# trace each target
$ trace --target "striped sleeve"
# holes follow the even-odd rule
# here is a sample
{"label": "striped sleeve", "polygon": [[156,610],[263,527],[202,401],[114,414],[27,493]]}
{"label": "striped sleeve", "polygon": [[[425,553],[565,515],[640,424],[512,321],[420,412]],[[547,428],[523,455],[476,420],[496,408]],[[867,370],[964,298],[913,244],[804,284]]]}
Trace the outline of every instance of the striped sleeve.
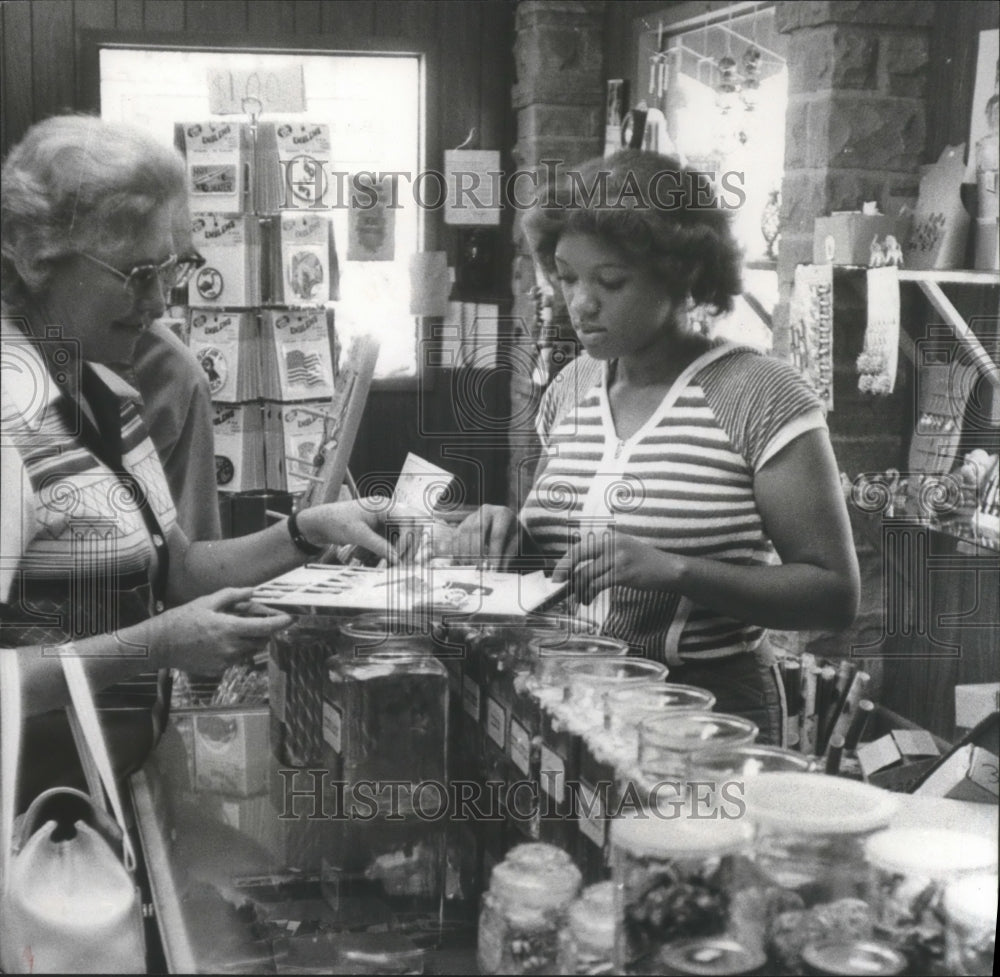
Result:
{"label": "striped sleeve", "polygon": [[585,354],[581,354],[567,365],[554,377],[543,395],[536,418],[536,430],[543,446],[547,451],[551,445],[551,434],[560,421],[565,418],[571,409],[582,401],[586,393],[601,379],[602,371],[601,361],[595,360]]}
{"label": "striped sleeve", "polygon": [[726,431],[734,447],[745,459],[751,471],[755,471],[782,448],[807,430],[825,426],[821,404],[807,380],[794,368],[772,357],[748,350],[740,350],[709,364],[698,378],[707,400],[719,422]]}

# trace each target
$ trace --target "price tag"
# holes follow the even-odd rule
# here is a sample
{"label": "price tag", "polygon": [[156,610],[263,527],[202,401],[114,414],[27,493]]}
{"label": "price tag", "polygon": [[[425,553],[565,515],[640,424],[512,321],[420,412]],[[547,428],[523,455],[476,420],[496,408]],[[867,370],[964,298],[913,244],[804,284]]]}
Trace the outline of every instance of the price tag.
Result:
{"label": "price tag", "polygon": [[340,754],[342,750],[342,714],[339,708],[330,703],[323,703],[323,735],[324,739],[336,753]]}
{"label": "price tag", "polygon": [[605,839],[606,823],[602,797],[595,788],[581,780],[578,785],[579,789],[579,795],[578,826],[581,833],[598,847],[603,848]]}
{"label": "price tag", "polygon": [[541,755],[540,778],[543,789],[554,799],[559,802],[564,801],[565,783],[565,765],[563,759],[557,754],[543,745],[541,749]]}
{"label": "price tag", "polygon": [[486,731],[491,740],[502,750],[505,744],[506,713],[504,707],[492,697],[488,697],[487,706],[487,716]]}
{"label": "price tag", "polygon": [[516,767],[526,776],[530,776],[530,756],[531,748],[530,739],[527,729],[517,720],[512,717],[510,724],[509,755]]}
{"label": "price tag", "polygon": [[239,69],[208,69],[208,79],[209,108],[212,114],[225,115],[270,112],[304,112],[306,107],[302,64],[293,64],[283,68]]}

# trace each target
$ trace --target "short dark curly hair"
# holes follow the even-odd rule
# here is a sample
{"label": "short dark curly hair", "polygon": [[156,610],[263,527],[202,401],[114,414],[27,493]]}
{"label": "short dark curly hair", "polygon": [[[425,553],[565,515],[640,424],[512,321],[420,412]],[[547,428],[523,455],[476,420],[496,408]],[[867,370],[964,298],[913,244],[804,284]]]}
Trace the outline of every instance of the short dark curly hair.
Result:
{"label": "short dark curly hair", "polygon": [[547,274],[554,275],[554,253],[560,237],[568,231],[588,233],[606,240],[635,263],[651,268],[663,277],[672,298],[679,302],[690,295],[696,304],[707,304],[719,312],[731,311],[734,297],[741,292],[742,251],[732,232],[730,212],[720,206],[705,175],[684,166],[675,158],[647,151],[625,150],[607,157],[596,158],[558,173],[539,195],[539,204],[525,214],[524,229],[533,252]]}

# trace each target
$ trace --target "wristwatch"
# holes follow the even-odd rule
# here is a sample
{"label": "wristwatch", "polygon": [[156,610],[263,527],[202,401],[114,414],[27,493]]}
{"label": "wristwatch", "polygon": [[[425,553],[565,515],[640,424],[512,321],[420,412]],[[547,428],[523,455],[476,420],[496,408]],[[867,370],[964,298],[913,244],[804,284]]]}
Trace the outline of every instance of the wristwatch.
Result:
{"label": "wristwatch", "polygon": [[297,516],[297,512],[293,511],[289,516],[286,523],[291,540],[298,550],[308,556],[318,556],[324,551],[325,547],[317,546],[309,542],[302,533],[298,525]]}

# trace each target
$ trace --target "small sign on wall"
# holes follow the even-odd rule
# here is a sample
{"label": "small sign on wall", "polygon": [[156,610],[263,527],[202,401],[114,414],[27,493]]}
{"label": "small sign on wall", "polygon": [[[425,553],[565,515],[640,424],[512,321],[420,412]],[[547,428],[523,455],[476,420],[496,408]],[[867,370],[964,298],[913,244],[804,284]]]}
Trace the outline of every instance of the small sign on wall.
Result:
{"label": "small sign on wall", "polygon": [[254,69],[209,69],[207,73],[210,113],[222,115],[273,112],[304,112],[306,108],[302,64],[293,64],[285,67],[273,67]]}

